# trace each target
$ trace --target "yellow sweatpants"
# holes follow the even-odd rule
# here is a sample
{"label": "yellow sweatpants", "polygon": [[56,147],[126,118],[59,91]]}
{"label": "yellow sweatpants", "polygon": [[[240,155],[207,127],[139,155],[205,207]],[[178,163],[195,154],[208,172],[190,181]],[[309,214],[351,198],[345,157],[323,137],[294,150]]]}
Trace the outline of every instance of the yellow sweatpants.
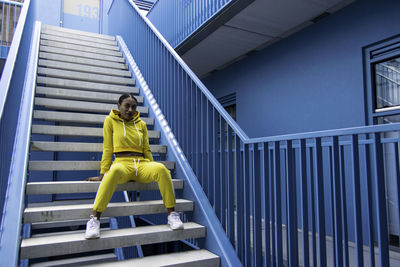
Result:
{"label": "yellow sweatpants", "polygon": [[156,181],[158,184],[165,208],[171,208],[175,207],[176,201],[172,182],[170,172],[163,164],[156,162],[152,162],[142,157],[117,157],[112,164],[109,170],[105,173],[102,181],[98,189],[93,209],[98,212],[104,212],[116,188],[117,184],[122,184],[132,180],[141,183],[148,183]]}

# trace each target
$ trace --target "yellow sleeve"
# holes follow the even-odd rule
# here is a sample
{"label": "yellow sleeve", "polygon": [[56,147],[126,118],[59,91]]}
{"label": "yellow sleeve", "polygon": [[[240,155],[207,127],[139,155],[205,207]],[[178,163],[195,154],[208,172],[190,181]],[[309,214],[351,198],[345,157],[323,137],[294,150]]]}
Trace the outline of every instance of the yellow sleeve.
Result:
{"label": "yellow sleeve", "polygon": [[149,139],[148,134],[147,127],[145,123],[142,124],[144,124],[143,131],[143,150],[144,158],[148,159],[149,161],[153,161],[153,159],[151,151],[149,144]]}
{"label": "yellow sleeve", "polygon": [[103,127],[103,151],[101,163],[101,167],[100,174],[103,174],[108,171],[111,165],[112,160],[113,148],[113,131],[111,119],[112,118],[106,117]]}

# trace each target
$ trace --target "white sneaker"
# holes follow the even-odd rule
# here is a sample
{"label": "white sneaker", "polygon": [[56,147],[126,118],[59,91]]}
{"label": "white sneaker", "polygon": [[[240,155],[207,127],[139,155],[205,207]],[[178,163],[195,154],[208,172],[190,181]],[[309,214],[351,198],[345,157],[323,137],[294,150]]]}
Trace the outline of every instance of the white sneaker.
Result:
{"label": "white sneaker", "polygon": [[174,230],[184,229],[184,226],[180,218],[180,216],[178,212],[171,212],[169,216],[168,214],[168,223],[171,229]]}
{"label": "white sneaker", "polygon": [[100,236],[100,221],[96,219],[92,214],[90,217],[90,219],[87,223],[86,231],[85,236],[86,239],[92,239],[99,238]]}

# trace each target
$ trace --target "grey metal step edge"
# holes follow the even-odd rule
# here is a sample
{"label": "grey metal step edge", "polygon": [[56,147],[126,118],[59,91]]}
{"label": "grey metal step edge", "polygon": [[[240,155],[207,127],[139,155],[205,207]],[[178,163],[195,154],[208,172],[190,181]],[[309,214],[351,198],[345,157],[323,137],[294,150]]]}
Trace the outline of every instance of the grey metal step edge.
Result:
{"label": "grey metal step edge", "polygon": [[125,59],[120,55],[116,56],[105,55],[89,52],[85,52],[71,49],[54,47],[50,46],[42,45],[39,48],[40,52],[44,52],[51,53],[57,55],[73,56],[77,57],[90,59],[99,60],[106,62],[123,63],[125,63]]}
{"label": "grey metal step edge", "polygon": [[[32,171],[71,171],[92,170],[100,170],[100,161],[48,161],[42,160],[44,161],[29,161],[29,170]],[[175,166],[175,162],[169,161],[156,161],[163,164],[169,170],[174,170]]]}
{"label": "grey metal step edge", "polygon": [[87,47],[91,47],[95,48],[108,50],[113,51],[119,51],[119,48],[116,43],[112,44],[107,44],[90,41],[87,41],[74,38],[67,38],[59,36],[46,34],[47,33],[41,33],[41,37],[40,35],[41,40],[46,40],[59,42],[68,44],[85,46]]}
{"label": "grey metal step edge", "polygon": [[[89,127],[64,126],[42,125],[37,125],[33,124],[32,127],[32,134],[57,135],[55,136],[86,136],[103,137],[103,128]],[[160,138],[160,131],[148,130],[149,139],[151,140]]]}
{"label": "grey metal step edge", "polygon": [[113,36],[95,33],[77,30],[68,28],[60,27],[55,26],[51,25],[42,24],[42,30],[52,30],[62,32],[72,33],[79,34],[83,35],[88,36],[110,40],[115,40],[115,37]]}
{"label": "grey metal step edge", "polygon": [[45,59],[39,59],[38,64],[38,66],[42,67],[53,68],[63,70],[68,70],[81,72],[98,74],[102,74],[110,76],[125,77],[132,77],[132,75],[131,71],[125,70],[114,69],[106,67],[91,66],[84,64],[64,62],[62,61],[49,60]]}
{"label": "grey metal step edge", "polygon": [[71,267],[84,266],[88,264],[100,264],[109,263],[113,262],[113,263],[117,262],[117,256],[113,253],[104,253],[106,254],[101,254],[90,256],[81,257],[67,258],[69,259],[54,260],[37,263],[30,264],[29,266],[32,267],[56,267],[60,266],[67,267]]}
{"label": "grey metal step edge", "polygon": [[[103,124],[105,119],[107,115],[99,114],[80,113],[70,112],[48,111],[38,110],[34,110],[34,116],[33,114],[34,119],[40,119],[48,121],[67,122],[75,123]],[[141,117],[141,120],[145,122],[148,127],[149,128],[154,126],[154,118],[148,117]]]}
{"label": "grey metal step edge", "polygon": [[20,258],[22,259],[43,257],[70,254],[91,251],[148,244],[173,241],[182,240],[192,238],[198,238],[205,237],[206,233],[205,227],[193,222],[184,223],[184,230],[173,231],[166,225],[140,226],[142,227],[119,229],[115,230],[101,231],[101,238],[94,240],[86,240],[83,234],[68,234],[49,237],[43,237],[24,239],[21,242]]}
{"label": "grey metal step edge", "polygon": [[[93,203],[89,204],[67,205],[59,206],[61,205],[53,206],[41,207],[25,208],[23,216],[24,223],[30,223],[43,222],[58,221],[76,219],[84,219],[89,217],[93,210]],[[149,200],[145,201],[121,202],[116,203],[114,202],[108,204],[106,209],[102,214],[102,216],[111,217],[137,215],[145,215],[152,214],[167,213],[167,210],[164,205],[162,200]],[[176,199],[175,211],[181,212],[192,211],[194,205],[192,201],[183,199]]]}
{"label": "grey metal step edge", "polygon": [[65,32],[56,30],[47,28],[48,29],[42,29],[41,32],[43,34],[67,38],[80,40],[87,41],[104,44],[111,45],[118,45],[114,37],[114,39],[110,39],[100,38],[97,36],[92,36],[80,34],[81,33]]}
{"label": "grey metal step edge", "polygon": [[[189,251],[178,252],[167,254],[148,256],[141,258],[130,259],[111,263],[97,263],[96,266],[103,267],[140,267],[144,266],[149,267],[163,266],[190,267],[220,267],[220,257],[204,249],[199,250],[195,250]],[[85,266],[95,266],[95,265],[82,265]]]}
{"label": "grey metal step edge", "polygon": [[[82,181],[63,181],[41,182],[33,182],[27,183],[26,188],[26,195],[52,194],[58,194],[81,193],[90,193],[97,192],[99,186],[101,182],[93,182],[83,181],[84,179],[82,177]],[[132,181],[124,184],[117,185],[116,191],[144,191],[159,190],[158,184],[156,182],[150,183],[140,183]],[[179,190],[183,189],[184,184],[183,180],[179,179],[172,179],[173,186],[175,190]]]}
{"label": "grey metal step edge", "polygon": [[[94,143],[72,142],[59,142],[37,141],[31,141],[30,146],[30,151],[40,151],[63,152],[103,152],[103,143]],[[150,148],[153,154],[163,154],[167,153],[167,146],[163,145],[156,145],[150,144]]]}
{"label": "grey metal step edge", "polygon": [[[42,106],[48,109],[64,110],[69,111],[92,112],[96,112],[100,113],[109,114],[112,109],[118,109],[118,106],[115,104],[99,103],[73,100],[55,99],[49,98],[35,97],[34,105],[38,106]],[[143,116],[147,116],[149,111],[148,107],[138,106],[136,110]]]}
{"label": "grey metal step edge", "polygon": [[[36,94],[42,94],[49,98],[76,100],[95,102],[99,102],[116,104],[121,94],[109,93],[105,93],[89,91],[85,91],[73,89],[66,89],[40,86],[36,86]],[[144,100],[142,96],[134,95],[138,102],[138,105],[143,105]]]}
{"label": "grey metal step edge", "polygon": [[56,41],[45,40],[41,39],[40,42],[40,46],[44,45],[45,46],[58,47],[56,48],[68,49],[85,52],[96,53],[96,54],[113,56],[116,57],[122,57],[122,53],[118,51],[109,50],[105,49],[90,47],[79,45],[64,43]]}
{"label": "grey metal step edge", "polygon": [[89,66],[104,67],[104,68],[120,70],[128,70],[129,66],[125,64],[122,62],[114,62],[97,59],[93,59],[84,57],[80,57],[76,56],[59,54],[46,52],[40,52],[39,55],[39,59],[54,60],[52,61],[63,62],[67,62],[71,63],[84,65]]}
{"label": "grey metal step edge", "polygon": [[115,76],[98,74],[79,72],[81,71],[75,71],[63,70],[51,68],[38,67],[37,73],[41,75],[45,75],[47,76],[59,78],[66,79],[81,81],[93,82],[97,82],[105,84],[130,85],[135,85],[135,80],[131,78],[117,77]]}
{"label": "grey metal step edge", "polygon": [[44,84],[48,86],[62,88],[85,90],[98,92],[117,93],[123,94],[124,93],[128,93],[139,94],[139,88],[132,86],[124,86],[112,84],[107,84],[92,82],[81,81],[73,80],[39,76],[37,79],[37,84]]}

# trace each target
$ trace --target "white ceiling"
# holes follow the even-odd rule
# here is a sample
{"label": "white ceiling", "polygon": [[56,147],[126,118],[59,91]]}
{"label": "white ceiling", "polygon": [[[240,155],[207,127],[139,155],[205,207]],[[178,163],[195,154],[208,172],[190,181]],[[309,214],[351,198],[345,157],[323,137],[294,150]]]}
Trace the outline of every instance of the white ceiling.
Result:
{"label": "white ceiling", "polygon": [[260,50],[271,44],[284,38],[312,24],[314,19],[324,13],[332,13],[355,1],[355,0],[256,0],[236,15],[230,20],[184,54],[182,57],[185,61],[199,77],[204,77],[213,71],[221,69],[246,56],[247,53],[254,50]]}

